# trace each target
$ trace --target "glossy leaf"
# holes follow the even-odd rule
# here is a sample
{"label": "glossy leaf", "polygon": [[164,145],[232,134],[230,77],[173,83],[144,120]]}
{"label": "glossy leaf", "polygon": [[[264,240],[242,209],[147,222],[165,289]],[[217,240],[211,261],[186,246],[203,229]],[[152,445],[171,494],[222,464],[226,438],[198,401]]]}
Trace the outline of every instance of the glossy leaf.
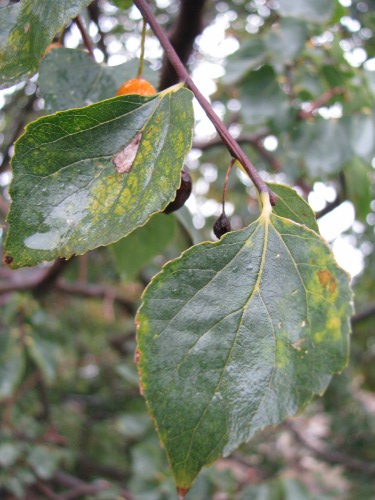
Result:
{"label": "glossy leaf", "polygon": [[154,257],[162,253],[166,247],[171,241],[175,235],[177,224],[175,216],[168,217],[164,214],[156,214],[142,227],[137,229],[132,233],[126,237],[111,245],[111,250],[114,256],[117,268],[124,280],[131,280],[135,278],[143,267]]}
{"label": "glossy leaf", "polygon": [[278,10],[281,16],[292,17],[312,22],[323,23],[330,19],[334,12],[335,0],[300,0],[296,1],[284,0],[278,0]]}
{"label": "glossy leaf", "polygon": [[[5,261],[13,267],[30,266],[59,256],[68,258],[74,254],[81,254],[99,246],[115,242],[146,222],[152,214],[163,210],[174,197],[180,182],[180,173],[184,158],[191,145],[193,117],[191,92],[178,85],[152,97],[143,97],[135,95],[118,97],[84,108],[66,111],[44,117],[29,125],[24,135],[17,141],[12,164],[14,176],[10,192],[13,201],[8,219],[9,224]],[[116,173],[112,156],[131,142],[141,131],[143,135],[131,172],[125,174]]]}
{"label": "glossy leaf", "polygon": [[264,196],[264,207],[260,218],[244,230],[230,233],[216,243],[204,243],[191,248],[165,267],[153,280],[144,294],[142,306],[138,314],[138,365],[142,388],[161,440],[166,449],[179,491],[184,494],[202,467],[231,452],[265,426],[278,424],[288,415],[294,415],[303,409],[315,394],[322,394],[332,374],[341,371],[348,361],[349,320],[352,309],[348,275],[338,267],[328,246],[316,233],[287,219],[272,214],[268,199]]}
{"label": "glossy leaf", "polygon": [[[114,67],[96,63],[87,53],[74,49],[59,48],[51,51],[43,60],[40,66],[38,82],[41,95],[45,101],[46,109],[52,112],[86,106],[105,99],[113,97],[120,86],[125,80],[136,76],[139,63],[138,59],[134,59],[123,64]],[[152,83],[156,83],[155,73],[145,63],[144,70],[144,77]]]}
{"label": "glossy leaf", "polygon": [[274,183],[266,183],[277,196],[277,201],[276,205],[273,209],[273,213],[282,217],[287,218],[293,221],[304,225],[316,232],[319,233],[319,229],[314,212],[306,201],[301,197],[298,194],[295,190],[288,186]]}
{"label": "glossy leaf", "polygon": [[33,0],[23,0],[23,1],[0,9],[0,89],[5,88],[18,83],[36,72],[41,59],[56,33],[62,30],[69,19],[76,17],[84,6],[90,4],[92,0],[61,0],[57,1]]}

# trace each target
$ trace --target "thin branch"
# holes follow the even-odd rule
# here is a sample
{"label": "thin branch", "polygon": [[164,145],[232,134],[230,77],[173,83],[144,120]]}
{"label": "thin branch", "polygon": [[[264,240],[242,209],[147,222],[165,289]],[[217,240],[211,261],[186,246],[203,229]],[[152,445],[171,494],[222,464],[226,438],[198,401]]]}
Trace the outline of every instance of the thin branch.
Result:
{"label": "thin branch", "polygon": [[375,303],[374,303],[365,307],[358,312],[353,316],[352,315],[351,322],[352,326],[353,326],[363,321],[364,321],[373,316],[375,316]]}
{"label": "thin branch", "polygon": [[95,60],[95,56],[94,52],[90,38],[82,21],[80,17],[78,15],[74,20],[80,32],[83,42],[91,57]]}
{"label": "thin branch", "polygon": [[33,288],[33,293],[38,296],[43,295],[51,289],[59,276],[64,272],[66,268],[72,261],[72,259],[67,260],[63,258],[57,258],[53,263],[38,282]]}
{"label": "thin branch", "polygon": [[364,461],[345,454],[341,452],[330,449],[322,441],[318,444],[313,443],[306,439],[298,428],[298,426],[292,419],[287,419],[285,422],[286,427],[292,432],[297,441],[319,458],[327,462],[334,464],[340,464],[349,470],[367,474],[374,478],[375,475],[375,464]]}
{"label": "thin branch", "polygon": [[[268,163],[273,170],[277,172],[281,171],[281,166],[277,159],[263,146],[262,141],[269,133],[263,134],[242,134],[236,139],[237,143],[242,144],[248,144],[258,151],[258,152]],[[201,142],[197,141],[193,143],[193,148],[201,149],[202,151],[207,150],[213,147],[223,144],[219,137],[215,138],[205,142]]]}
{"label": "thin branch", "polygon": [[110,296],[114,299],[113,300],[126,309],[130,314],[135,314],[136,308],[134,304],[115,291],[112,286],[98,285],[90,285],[90,284],[75,282],[77,283],[70,283],[59,280],[55,285],[55,289],[61,292],[66,293],[70,295],[79,295],[85,297],[100,298],[104,298]]}
{"label": "thin branch", "polygon": [[271,205],[276,203],[276,197],[268,187],[260,176],[255,168],[234,138],[230,134],[228,130],[216,114],[208,101],[196,86],[187,71],[168,39],[167,35],[157,22],[150,8],[145,0],[134,0],[134,3],[148,23],[164,49],[166,55],[173,66],[180,80],[192,91],[208,117],[213,124],[232,157],[236,158],[241,164],[247,173],[257,189],[259,193],[269,192]]}
{"label": "thin branch", "polygon": [[314,111],[320,108],[325,105],[335,96],[341,94],[345,92],[345,88],[341,86],[337,86],[330,89],[324,93],[319,97],[315,100],[310,103],[304,110],[299,110],[298,116],[301,120],[305,120],[311,117]]}

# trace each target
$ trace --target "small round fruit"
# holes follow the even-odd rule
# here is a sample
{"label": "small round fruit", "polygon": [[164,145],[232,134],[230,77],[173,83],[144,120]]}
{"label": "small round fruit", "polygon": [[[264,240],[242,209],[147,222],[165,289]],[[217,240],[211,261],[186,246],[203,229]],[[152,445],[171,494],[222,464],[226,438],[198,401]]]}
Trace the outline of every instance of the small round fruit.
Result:
{"label": "small round fruit", "polygon": [[61,48],[64,46],[60,43],[62,42],[54,42],[50,44],[45,51],[44,56],[44,57],[52,50],[57,48]]}
{"label": "small round fruit", "polygon": [[140,77],[138,77],[124,82],[116,92],[116,96],[124,95],[135,94],[146,96],[155,95],[156,91],[152,85],[146,80]]}
{"label": "small round fruit", "polygon": [[190,175],[184,168],[181,172],[181,183],[179,188],[176,192],[176,196],[174,200],[165,208],[164,213],[168,214],[177,210],[183,206],[190,195],[192,190],[192,181]]}
{"label": "small round fruit", "polygon": [[231,227],[230,222],[225,213],[223,211],[221,214],[214,224],[213,229],[215,236],[219,239],[226,233],[231,231]]}

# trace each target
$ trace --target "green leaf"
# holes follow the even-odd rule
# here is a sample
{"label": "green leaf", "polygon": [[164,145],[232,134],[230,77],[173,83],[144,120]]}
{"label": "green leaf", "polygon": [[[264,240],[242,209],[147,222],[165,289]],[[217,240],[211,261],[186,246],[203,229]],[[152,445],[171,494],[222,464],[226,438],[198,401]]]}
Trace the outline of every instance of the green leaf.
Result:
{"label": "green leaf", "polygon": [[316,23],[323,23],[330,20],[334,12],[335,0],[300,0],[296,1],[284,0],[278,0],[279,5],[278,10],[281,16],[292,17]]}
{"label": "green leaf", "polygon": [[162,253],[165,248],[172,240],[175,234],[177,225],[175,217],[170,217],[164,214],[155,214],[144,227],[139,228],[126,237],[111,245],[111,250],[114,256],[117,268],[124,280],[131,280],[135,278],[143,267],[154,257]]}
{"label": "green leaf", "polygon": [[221,81],[226,85],[232,85],[240,80],[251,70],[255,68],[264,61],[266,54],[266,48],[262,40],[253,38],[243,43],[239,49],[233,55],[229,57],[226,66],[226,72]]}
{"label": "green leaf", "polygon": [[[146,222],[152,214],[163,210],[174,197],[180,182],[180,174],[185,156],[191,145],[193,119],[192,92],[177,86],[151,97],[144,97],[136,95],[121,96],[80,109],[65,111],[42,118],[28,125],[26,132],[17,142],[12,163],[14,175],[10,191],[12,203],[8,219],[9,229],[6,241],[6,260],[12,267],[33,266],[44,260],[51,260],[59,256],[68,258],[75,254],[82,254],[93,248],[115,242]],[[113,163],[113,155],[119,153],[141,133],[142,137],[135,160],[129,172],[119,173]]]}
{"label": "green leaf", "polygon": [[25,368],[25,358],[22,340],[22,332],[15,328],[13,328],[8,333],[4,332],[0,337],[0,400],[10,397],[15,390],[21,378]]}
{"label": "green leaf", "polygon": [[338,173],[352,157],[352,152],[349,137],[349,128],[345,120],[316,118],[313,122],[305,122],[299,126],[297,133],[297,139],[294,145],[294,149],[299,152],[309,174],[313,178],[319,178]]}
{"label": "green leaf", "polygon": [[304,48],[308,33],[307,28],[305,23],[301,21],[289,18],[282,18],[269,34],[266,40],[266,46],[275,62],[279,64],[290,62],[294,60]]}
{"label": "green leaf", "polygon": [[[38,79],[41,95],[45,101],[46,109],[52,112],[73,108],[82,107],[115,96],[117,90],[123,82],[134,77],[137,73],[139,61],[135,59],[114,67],[96,63],[87,53],[73,49],[59,48],[51,51],[43,60],[40,66]],[[144,77],[152,83],[156,83],[156,75],[145,63],[144,72]]]}
{"label": "green leaf", "polygon": [[289,220],[272,214],[267,195],[260,218],[244,230],[229,233],[216,243],[204,243],[191,248],[166,266],[153,280],[144,294],[142,306],[138,314],[138,366],[143,392],[169,459],[179,491],[186,491],[202,467],[231,452],[265,426],[278,424],[288,415],[295,415],[309,403],[314,395],[324,391],[333,373],[341,371],[347,363],[352,299],[348,275],[338,267],[326,242],[313,231]]}
{"label": "green leaf", "polygon": [[371,161],[374,155],[375,147],[375,122],[373,114],[368,115],[362,114],[357,114],[352,116],[351,121],[351,144],[354,154],[365,160]]}
{"label": "green leaf", "polygon": [[273,209],[273,213],[281,217],[283,217],[304,225],[319,234],[319,229],[314,212],[306,201],[298,195],[296,191],[289,186],[273,183],[267,183],[270,188],[278,197],[276,205]]}
{"label": "green leaf", "polygon": [[271,66],[264,66],[258,70],[251,72],[241,86],[241,97],[242,105],[241,110],[245,123],[252,125],[264,123],[269,119],[275,119],[280,113],[285,114],[286,97],[282,91],[276,77],[275,72]]}
{"label": "green leaf", "polygon": [[91,3],[91,0],[61,0],[57,1],[33,0],[23,0],[22,2],[0,9],[0,89],[8,87],[18,83],[36,72],[41,58],[56,33],[63,29],[68,20],[77,16],[83,7]]}
{"label": "green leaf", "polygon": [[346,166],[343,172],[344,176],[347,195],[348,199],[354,204],[357,219],[365,223],[366,218],[370,211],[370,206],[373,196],[370,179],[371,172],[372,168],[370,163],[365,162],[359,158],[354,157],[352,161]]}
{"label": "green leaf", "polygon": [[47,383],[53,382],[56,376],[56,372],[58,357],[58,346],[54,342],[46,340],[40,338],[36,335],[34,335],[29,339],[28,346],[28,352],[30,356],[41,371]]}
{"label": "green leaf", "polygon": [[133,5],[133,0],[111,0],[111,2],[119,8],[124,10],[127,9]]}

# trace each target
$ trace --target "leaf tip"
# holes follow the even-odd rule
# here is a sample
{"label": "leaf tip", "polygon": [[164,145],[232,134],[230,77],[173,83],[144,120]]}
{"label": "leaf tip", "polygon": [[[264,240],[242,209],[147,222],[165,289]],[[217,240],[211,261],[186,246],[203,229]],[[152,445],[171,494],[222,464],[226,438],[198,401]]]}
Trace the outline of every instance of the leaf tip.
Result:
{"label": "leaf tip", "polygon": [[179,500],[184,500],[186,495],[190,488],[182,487],[177,487],[177,492],[179,496]]}

